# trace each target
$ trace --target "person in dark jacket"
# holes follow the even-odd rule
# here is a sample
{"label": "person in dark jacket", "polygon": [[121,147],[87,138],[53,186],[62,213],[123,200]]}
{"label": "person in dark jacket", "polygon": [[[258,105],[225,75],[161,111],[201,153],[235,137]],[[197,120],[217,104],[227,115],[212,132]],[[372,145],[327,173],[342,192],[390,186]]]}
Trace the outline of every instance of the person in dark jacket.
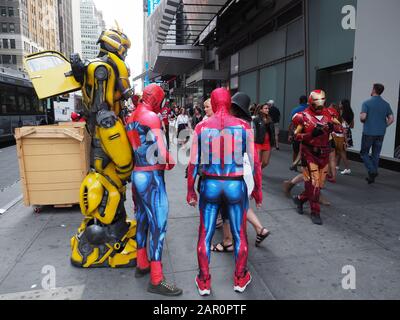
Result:
{"label": "person in dark jacket", "polygon": [[275,106],[275,102],[273,100],[267,101],[270,108],[269,113],[271,118],[274,125],[274,129],[275,145],[276,150],[279,150],[279,142],[280,128],[281,114],[279,109]]}
{"label": "person in dark jacket", "polygon": [[200,108],[196,107],[194,110],[194,114],[192,118],[192,128],[194,129],[203,119],[202,113]]}
{"label": "person in dark jacket", "polygon": [[261,105],[259,105],[256,111],[256,117],[253,121],[253,125],[255,134],[255,142],[256,150],[259,154],[259,158],[262,164],[262,169],[266,168],[269,164],[271,156],[271,150],[273,146],[275,146],[275,134],[274,124],[271,117],[269,113],[270,107],[268,103]]}

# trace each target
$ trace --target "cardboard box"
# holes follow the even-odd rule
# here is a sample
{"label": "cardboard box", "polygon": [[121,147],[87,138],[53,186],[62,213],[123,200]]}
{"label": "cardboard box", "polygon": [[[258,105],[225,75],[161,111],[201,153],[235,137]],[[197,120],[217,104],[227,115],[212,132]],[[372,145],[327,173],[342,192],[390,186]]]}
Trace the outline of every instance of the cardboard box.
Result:
{"label": "cardboard box", "polygon": [[90,169],[90,136],[87,131],[84,123],[68,123],[52,126],[25,127],[16,129],[15,136],[17,143],[17,149],[21,180],[23,190],[24,204],[27,206],[42,206],[46,205],[63,206],[73,205],[79,203],[79,192],[81,184]]}

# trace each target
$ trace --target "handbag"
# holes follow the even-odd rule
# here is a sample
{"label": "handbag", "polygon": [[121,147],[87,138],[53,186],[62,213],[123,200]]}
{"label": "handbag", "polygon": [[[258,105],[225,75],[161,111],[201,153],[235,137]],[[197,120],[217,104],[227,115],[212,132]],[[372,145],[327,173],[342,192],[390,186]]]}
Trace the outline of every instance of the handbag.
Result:
{"label": "handbag", "polygon": [[270,143],[271,147],[276,147],[275,129],[275,124],[272,122],[266,126],[268,126],[268,129],[267,129],[270,139]]}
{"label": "handbag", "polygon": [[346,142],[348,147],[350,148],[354,147],[354,143],[353,139],[352,132],[351,128],[348,128],[346,136],[347,136],[347,140]]}

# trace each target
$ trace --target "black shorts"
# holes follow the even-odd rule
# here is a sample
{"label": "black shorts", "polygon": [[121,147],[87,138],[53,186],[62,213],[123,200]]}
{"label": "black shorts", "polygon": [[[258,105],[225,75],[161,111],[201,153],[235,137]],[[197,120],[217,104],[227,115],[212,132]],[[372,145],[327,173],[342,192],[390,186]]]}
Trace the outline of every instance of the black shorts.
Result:
{"label": "black shorts", "polygon": [[330,151],[331,153],[335,151],[336,149],[336,144],[333,138],[332,140],[331,138],[330,142],[330,146],[331,150]]}

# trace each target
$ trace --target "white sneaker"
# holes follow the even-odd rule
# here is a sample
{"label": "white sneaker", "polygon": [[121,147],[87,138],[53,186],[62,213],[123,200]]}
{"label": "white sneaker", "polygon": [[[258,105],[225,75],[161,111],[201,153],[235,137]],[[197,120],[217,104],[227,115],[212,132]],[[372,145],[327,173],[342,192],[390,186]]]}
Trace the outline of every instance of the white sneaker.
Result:
{"label": "white sneaker", "polygon": [[342,174],[340,175],[351,175],[352,173],[351,169],[346,169],[340,173]]}

